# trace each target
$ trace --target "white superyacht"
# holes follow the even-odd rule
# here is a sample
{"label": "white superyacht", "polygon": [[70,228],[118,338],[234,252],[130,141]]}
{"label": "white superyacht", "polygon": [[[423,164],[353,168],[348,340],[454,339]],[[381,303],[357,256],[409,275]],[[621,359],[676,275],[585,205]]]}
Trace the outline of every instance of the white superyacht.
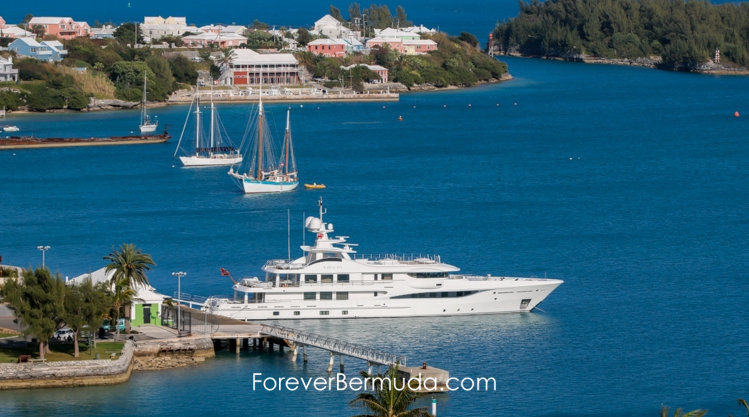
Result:
{"label": "white superyacht", "polygon": [[264,265],[265,279],[245,278],[234,284],[234,299],[210,298],[204,308],[212,313],[241,320],[355,318],[432,316],[448,316],[531,311],[564,281],[557,279],[458,275],[459,268],[442,262],[438,255],[412,258],[394,256],[370,257],[356,257],[355,245],[347,242],[347,236],[330,237],[334,231],[333,224],[323,222],[324,211],[320,200],[319,217],[308,217],[305,222],[306,229],[316,235],[314,245],[301,245],[304,256],[294,260],[270,260]]}

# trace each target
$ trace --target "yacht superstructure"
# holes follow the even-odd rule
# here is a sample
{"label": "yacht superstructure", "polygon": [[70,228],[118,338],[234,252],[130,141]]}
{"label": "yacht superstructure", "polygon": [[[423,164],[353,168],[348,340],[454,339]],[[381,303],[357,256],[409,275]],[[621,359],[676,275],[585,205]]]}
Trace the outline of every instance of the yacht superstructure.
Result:
{"label": "yacht superstructure", "polygon": [[246,278],[234,283],[234,299],[210,298],[205,307],[213,313],[245,321],[275,319],[446,316],[531,311],[564,281],[556,279],[461,275],[457,267],[442,262],[440,256],[400,257],[396,256],[358,257],[354,249],[357,245],[347,242],[347,236],[332,236],[334,224],[323,222],[324,209],[320,200],[319,217],[308,217],[305,222],[306,230],[316,235],[314,244],[301,246],[305,256],[292,260],[269,260],[263,268],[265,274],[264,281],[257,278]]}

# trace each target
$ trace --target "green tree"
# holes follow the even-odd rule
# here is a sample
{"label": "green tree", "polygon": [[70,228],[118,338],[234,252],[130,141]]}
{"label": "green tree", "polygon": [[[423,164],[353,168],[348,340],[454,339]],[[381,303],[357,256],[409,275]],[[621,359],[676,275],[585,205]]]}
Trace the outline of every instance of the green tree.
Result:
{"label": "green tree", "polygon": [[34,25],[33,27],[32,25],[31,32],[33,32],[35,34],[37,38],[43,38],[45,34],[45,29],[43,26],[39,25]]}
{"label": "green tree", "polygon": [[68,286],[65,297],[65,306],[63,318],[66,326],[73,330],[74,334],[74,357],[79,357],[79,334],[82,329],[88,327],[92,332],[99,328],[105,314],[112,305],[113,300],[109,289],[107,283],[101,283],[94,285],[89,277],[79,284]]}
{"label": "green tree", "polygon": [[[373,384],[374,388],[374,393],[367,392],[358,394],[356,398],[349,403],[351,406],[355,406],[367,409],[368,413],[356,417],[427,417],[432,415],[424,408],[408,409],[418,396],[398,374],[397,367],[389,367],[384,376],[380,374],[373,376],[365,372],[361,372],[362,378],[371,378],[375,380]],[[384,383],[379,383],[380,379]]]}
{"label": "green tree", "polygon": [[341,22],[345,22],[345,20],[342,15],[340,9],[331,4],[329,7],[329,12],[332,17],[340,21]]}
{"label": "green tree", "polygon": [[[106,273],[113,272],[111,282],[115,289],[115,299],[119,294],[121,304],[125,309],[125,314],[127,330],[129,333],[130,306],[133,293],[127,298],[128,293],[134,292],[136,286],[145,286],[149,285],[148,279],[146,273],[155,264],[150,255],[144,253],[132,244],[122,244],[119,250],[114,250],[108,255],[103,258],[110,263],[105,268]],[[118,314],[117,310],[114,314]]]}
{"label": "green tree", "polygon": [[49,340],[57,329],[63,319],[64,311],[65,284],[59,274],[52,276],[47,268],[38,268],[23,271],[23,280],[11,279],[6,282],[0,293],[19,319],[24,327],[23,333],[39,340],[39,356],[42,360],[49,351]]}
{"label": "green tree", "polygon": [[[707,414],[707,410],[701,410],[699,409],[684,413],[681,408],[679,408],[673,412],[673,417],[702,417]],[[670,417],[669,412],[669,407],[662,405],[660,415],[662,417]]]}
{"label": "green tree", "polygon": [[138,27],[136,23],[123,23],[114,31],[113,36],[120,44],[125,45],[134,45],[136,37],[136,29],[137,31],[137,43],[142,45],[143,41],[142,32]]}
{"label": "green tree", "polygon": [[258,19],[254,19],[252,24],[250,26],[251,29],[260,30],[267,30],[269,29],[269,25],[267,23],[259,21]]}
{"label": "green tree", "polygon": [[299,28],[297,34],[297,39],[298,43],[302,46],[306,46],[308,43],[312,41],[312,37],[307,29],[303,28]]}
{"label": "green tree", "polygon": [[461,32],[460,37],[459,35],[458,40],[465,42],[474,47],[478,47],[479,43],[479,42],[476,36],[470,33],[466,32]]}
{"label": "green tree", "polygon": [[178,55],[170,60],[169,63],[174,77],[176,81],[182,83],[193,84],[196,82],[198,75],[195,64],[183,55]]}
{"label": "green tree", "polygon": [[409,20],[408,19],[405,10],[402,6],[401,7],[400,5],[396,7],[396,18],[395,16],[397,28],[398,27],[408,27],[413,25],[413,23]]}

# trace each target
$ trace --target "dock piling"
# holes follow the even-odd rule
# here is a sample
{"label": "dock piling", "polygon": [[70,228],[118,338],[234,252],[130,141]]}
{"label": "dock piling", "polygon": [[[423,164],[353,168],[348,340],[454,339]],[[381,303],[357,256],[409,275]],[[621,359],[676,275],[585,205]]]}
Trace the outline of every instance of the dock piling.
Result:
{"label": "dock piling", "polygon": [[328,368],[327,372],[330,373],[331,373],[333,368],[334,362],[334,353],[332,352],[330,352],[330,359]]}

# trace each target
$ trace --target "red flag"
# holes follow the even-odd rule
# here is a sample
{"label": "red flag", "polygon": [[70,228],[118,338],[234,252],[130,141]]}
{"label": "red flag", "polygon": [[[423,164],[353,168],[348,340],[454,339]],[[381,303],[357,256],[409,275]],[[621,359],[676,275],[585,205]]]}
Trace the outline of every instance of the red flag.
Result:
{"label": "red flag", "polygon": [[230,272],[224,268],[222,266],[220,269],[221,276],[230,276]]}

